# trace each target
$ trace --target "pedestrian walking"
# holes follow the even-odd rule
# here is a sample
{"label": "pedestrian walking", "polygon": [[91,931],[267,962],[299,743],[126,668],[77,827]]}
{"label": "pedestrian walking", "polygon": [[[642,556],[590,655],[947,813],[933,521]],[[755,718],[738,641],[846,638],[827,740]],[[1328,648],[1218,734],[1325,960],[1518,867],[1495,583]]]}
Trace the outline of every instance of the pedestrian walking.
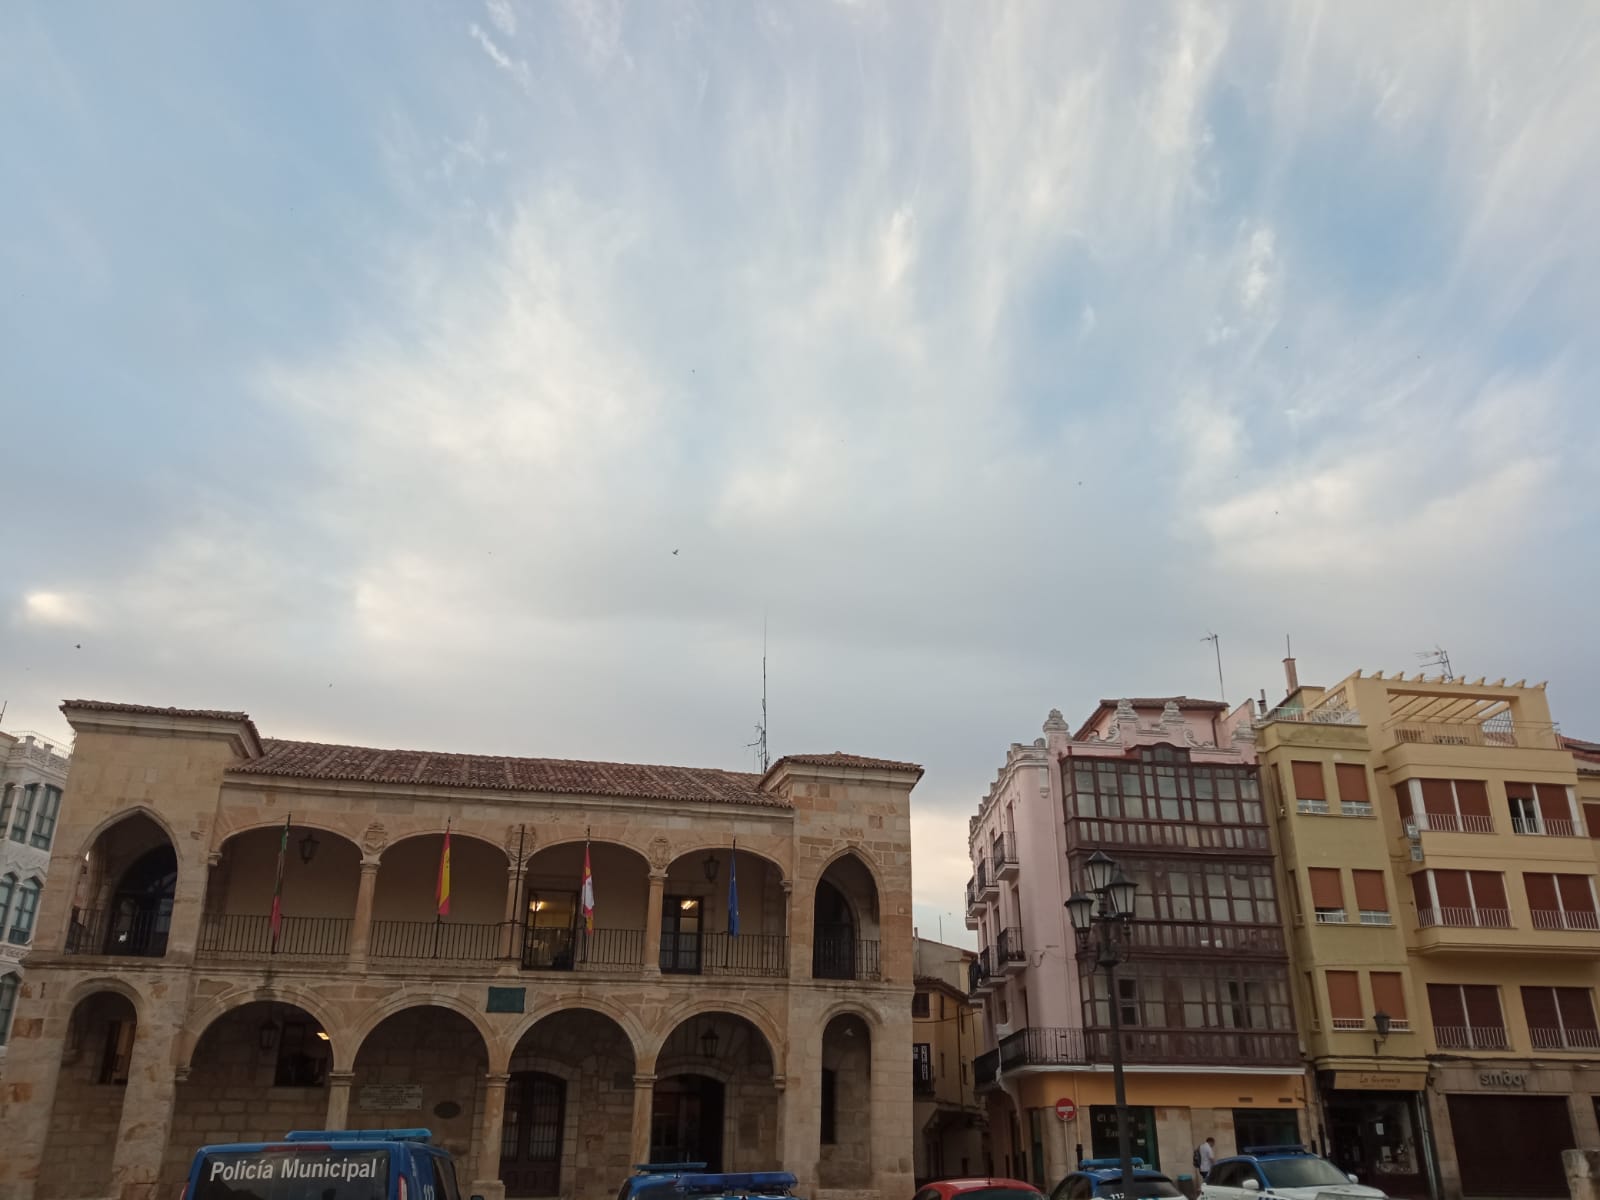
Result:
{"label": "pedestrian walking", "polygon": [[1212,1135],[1199,1144],[1194,1152],[1193,1163],[1197,1169],[1202,1181],[1208,1181],[1209,1175],[1216,1158],[1215,1139]]}

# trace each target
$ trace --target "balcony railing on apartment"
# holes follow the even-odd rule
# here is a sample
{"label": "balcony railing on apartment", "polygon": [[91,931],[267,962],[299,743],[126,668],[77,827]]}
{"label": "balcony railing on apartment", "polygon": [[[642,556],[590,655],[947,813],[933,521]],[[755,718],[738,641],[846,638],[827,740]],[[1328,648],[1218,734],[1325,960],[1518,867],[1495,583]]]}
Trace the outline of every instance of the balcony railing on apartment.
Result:
{"label": "balcony railing on apartment", "polygon": [[1512,721],[1503,715],[1486,721],[1458,723],[1400,720],[1391,725],[1391,733],[1396,742],[1402,743],[1489,747],[1494,748],[1561,749],[1556,725]]}
{"label": "balcony railing on apartment", "polygon": [[1080,816],[1067,820],[1068,846],[1086,848],[1105,846],[1180,850],[1270,853],[1269,835],[1265,827],[1145,820],[1130,820]]}
{"label": "balcony railing on apartment", "polygon": [[1015,833],[1006,832],[994,836],[991,847],[991,861],[998,879],[1007,879],[1014,878],[1018,872],[1020,865],[1016,845]]}
{"label": "balcony railing on apartment", "polygon": [[1512,820],[1513,833],[1526,836],[1578,837],[1579,833],[1576,824],[1569,819],[1555,818],[1526,818],[1513,815]]}
{"label": "balcony railing on apartment", "polygon": [[820,926],[816,931],[813,949],[813,977],[818,979],[841,980],[878,980],[881,976],[880,941],[855,938],[848,930],[831,930]]}
{"label": "balcony railing on apartment", "polygon": [[352,921],[348,918],[322,917],[282,917],[276,945],[273,940],[270,915],[210,913],[202,916],[197,951],[202,956],[344,957],[348,952]]}
{"label": "balcony railing on apartment", "polygon": [[[1166,1029],[1134,1027],[1123,1029],[1120,1035],[1124,1061],[1137,1064],[1225,1065],[1240,1062],[1292,1064],[1298,1060],[1297,1035],[1290,1031]],[[979,1057],[974,1064],[977,1084],[992,1083],[1000,1072],[1035,1066],[1080,1066],[1111,1061],[1111,1030],[1099,1028],[1028,1027],[1000,1040],[997,1049]]]}
{"label": "balcony railing on apartment", "polygon": [[616,972],[640,969],[643,965],[644,931],[629,929],[597,929],[592,932],[562,928],[527,928],[523,934],[522,968],[532,970],[590,970]]}
{"label": "balcony railing on apartment", "polygon": [[999,932],[993,952],[995,966],[1000,970],[1004,970],[1013,965],[1021,966],[1026,964],[1026,959],[1021,928],[1009,927]]}
{"label": "balcony railing on apartment", "polygon": [[784,977],[788,975],[788,938],[782,935],[740,934],[720,933],[662,933],[660,968],[664,973],[764,977]]}
{"label": "balcony railing on apartment", "polygon": [[374,920],[371,927],[369,957],[376,959],[429,959],[455,961],[490,961],[508,957],[507,926],[506,922],[474,923]]}
{"label": "balcony railing on apartment", "polygon": [[1491,816],[1479,814],[1432,813],[1417,813],[1414,818],[1418,831],[1479,833],[1489,834],[1494,832],[1493,823]]}
{"label": "balcony railing on apartment", "polygon": [[1434,1026],[1436,1041],[1441,1049],[1460,1050],[1502,1050],[1510,1048],[1505,1027],[1469,1026]]}
{"label": "balcony railing on apartment", "polygon": [[973,911],[978,905],[978,892],[976,875],[966,883],[966,908],[969,913]]}
{"label": "balcony railing on apartment", "polygon": [[919,1062],[913,1062],[913,1091],[916,1096],[932,1096],[935,1092],[935,1080],[930,1066]]}
{"label": "balcony railing on apartment", "polygon": [[170,914],[155,911],[130,914],[99,910],[74,908],[65,946],[66,953],[76,955],[102,955],[124,957],[162,957],[166,950]]}
{"label": "balcony railing on apartment", "polygon": [[997,895],[999,890],[999,880],[995,873],[992,865],[988,859],[980,859],[976,871],[977,891],[980,902],[991,893]]}
{"label": "balcony railing on apartment", "polygon": [[993,953],[989,947],[981,948],[969,965],[969,994],[976,994],[989,987],[994,982]]}
{"label": "balcony railing on apartment", "polygon": [[1572,930],[1591,931],[1600,930],[1600,915],[1592,911],[1566,911],[1539,909],[1532,909],[1531,920],[1534,928],[1544,930]]}
{"label": "balcony railing on apartment", "polygon": [[1276,926],[1197,922],[1135,921],[1129,927],[1134,947],[1142,950],[1209,953],[1214,952],[1273,955],[1283,954],[1285,946],[1282,929]]}
{"label": "balcony railing on apartment", "polygon": [[1600,1030],[1590,1029],[1566,1029],[1529,1026],[1529,1032],[1533,1047],[1542,1050],[1600,1050]]}
{"label": "balcony railing on apartment", "polygon": [[1256,728],[1274,722],[1283,722],[1301,724],[1358,726],[1364,724],[1357,710],[1348,708],[1339,703],[1329,702],[1315,708],[1280,707],[1269,710],[1265,716],[1253,722]]}
{"label": "balcony railing on apartment", "polygon": [[1297,804],[1297,811],[1302,814],[1326,815],[1330,813],[1330,803],[1324,799],[1298,799]]}
{"label": "balcony railing on apartment", "polygon": [[1487,928],[1508,929],[1512,927],[1510,910],[1506,908],[1476,908],[1452,907],[1418,908],[1418,927]]}

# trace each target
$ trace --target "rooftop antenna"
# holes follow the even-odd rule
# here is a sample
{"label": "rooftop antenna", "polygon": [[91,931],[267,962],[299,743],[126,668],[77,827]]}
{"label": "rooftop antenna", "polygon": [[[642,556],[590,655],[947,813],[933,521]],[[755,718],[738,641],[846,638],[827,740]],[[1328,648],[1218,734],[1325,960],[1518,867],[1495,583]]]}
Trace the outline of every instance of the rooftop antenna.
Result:
{"label": "rooftop antenna", "polygon": [[1449,656],[1446,650],[1437,645],[1430,651],[1417,652],[1416,656],[1420,661],[1421,667],[1425,670],[1430,667],[1440,667],[1445,682],[1453,682],[1455,677],[1452,671]]}
{"label": "rooftop antenna", "polygon": [[755,749],[760,772],[764,775],[770,767],[767,726],[767,617],[764,611],[763,620],[762,691],[761,706],[761,719],[756,728],[756,740],[746,745]]}
{"label": "rooftop antenna", "polygon": [[1219,686],[1219,697],[1226,705],[1226,693],[1223,678],[1222,665],[1220,655],[1220,636],[1212,632],[1200,640],[1212,643],[1215,651]]}

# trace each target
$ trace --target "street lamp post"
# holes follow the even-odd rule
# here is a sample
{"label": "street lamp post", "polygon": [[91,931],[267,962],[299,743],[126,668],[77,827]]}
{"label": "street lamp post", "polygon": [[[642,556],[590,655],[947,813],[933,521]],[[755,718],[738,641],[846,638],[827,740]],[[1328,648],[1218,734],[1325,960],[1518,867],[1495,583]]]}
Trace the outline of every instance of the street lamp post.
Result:
{"label": "street lamp post", "polygon": [[1117,861],[1097,850],[1083,866],[1083,888],[1065,902],[1081,953],[1094,945],[1096,966],[1104,970],[1110,1014],[1110,1035],[1120,1163],[1124,1196],[1132,1196],[1134,1180],[1132,1162],[1130,1116],[1126,1100],[1120,1036],[1120,1016],[1116,984],[1116,967],[1127,959],[1131,944],[1130,924],[1134,910],[1137,885],[1124,874]]}

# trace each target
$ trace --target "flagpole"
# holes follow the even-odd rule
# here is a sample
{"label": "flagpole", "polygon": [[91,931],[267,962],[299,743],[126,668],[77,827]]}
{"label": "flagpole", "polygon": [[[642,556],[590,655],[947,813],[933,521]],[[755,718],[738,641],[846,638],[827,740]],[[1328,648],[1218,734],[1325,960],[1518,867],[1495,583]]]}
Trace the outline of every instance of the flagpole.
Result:
{"label": "flagpole", "polygon": [[292,812],[289,812],[281,835],[274,890],[269,921],[269,931],[270,937],[269,954],[276,955],[282,922],[282,897],[286,855],[289,833],[292,826]]}
{"label": "flagpole", "polygon": [[[512,929],[509,931],[512,944],[508,958],[525,956],[527,943],[526,906],[525,825],[519,825],[519,839],[516,869],[515,907],[513,911]],[[521,931],[520,939],[516,933],[520,925]]]}
{"label": "flagpole", "polygon": [[436,912],[435,933],[432,958],[438,959],[439,944],[444,911],[449,902],[450,876],[450,841],[451,819],[447,817],[447,824],[442,847],[439,877],[436,887]]}

